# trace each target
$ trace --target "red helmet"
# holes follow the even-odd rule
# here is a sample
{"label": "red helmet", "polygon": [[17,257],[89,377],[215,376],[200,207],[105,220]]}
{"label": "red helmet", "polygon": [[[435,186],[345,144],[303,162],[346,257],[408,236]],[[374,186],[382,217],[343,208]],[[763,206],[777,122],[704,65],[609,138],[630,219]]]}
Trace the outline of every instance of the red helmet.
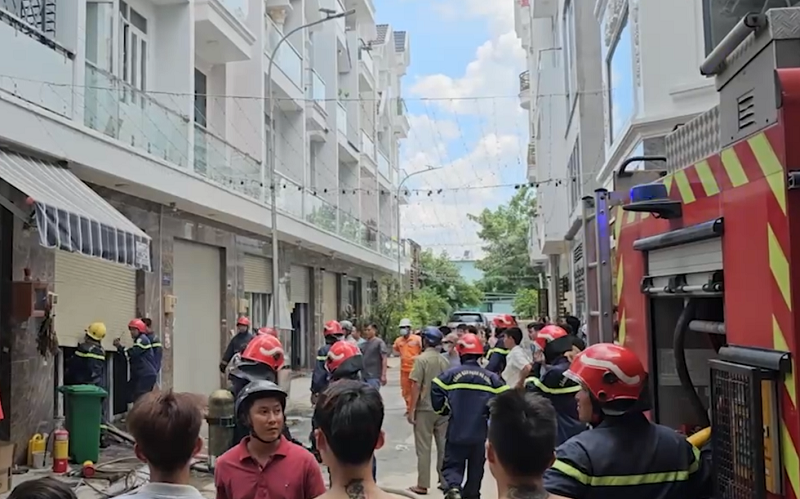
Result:
{"label": "red helmet", "polygon": [[341,326],[339,322],[335,320],[331,320],[326,322],[324,326],[324,336],[343,335],[343,331]]}
{"label": "red helmet", "polygon": [[330,346],[325,362],[325,366],[328,372],[332,373],[341,366],[347,360],[357,356],[361,356],[362,354],[360,350],[356,345],[343,341],[339,341]]}
{"label": "red helmet", "polygon": [[534,342],[540,349],[544,350],[548,343],[560,338],[568,336],[568,333],[561,327],[554,325],[547,325],[538,332]]}
{"label": "red helmet", "polygon": [[604,403],[620,400],[638,400],[646,384],[647,373],[639,359],[634,352],[624,347],[609,343],[600,343],[588,347],[574,358],[565,376],[581,385],[593,395],[599,402]]}
{"label": "red helmet", "polygon": [[249,327],[251,323],[250,322],[249,318],[245,316],[242,316],[237,319],[236,325],[239,326],[245,326]]}
{"label": "red helmet", "polygon": [[512,315],[507,314],[506,314],[495,317],[493,320],[493,324],[495,328],[504,329],[514,327],[517,325],[515,320]]}
{"label": "red helmet", "polygon": [[267,334],[260,334],[251,340],[241,355],[242,359],[267,365],[276,371],[280,370],[283,366],[285,361],[285,355],[281,343],[278,338]]}
{"label": "red helmet", "polygon": [[267,327],[263,327],[257,330],[259,335],[270,335],[276,338],[278,338],[278,334],[276,330],[272,328]]}
{"label": "red helmet", "polygon": [[138,319],[133,319],[129,322],[128,327],[130,329],[135,329],[141,333],[145,333],[147,329],[146,325],[145,324],[142,320],[137,318]]}
{"label": "red helmet", "polygon": [[477,335],[470,333],[466,333],[460,337],[456,345],[456,350],[459,356],[469,354],[484,355],[484,350],[483,345]]}

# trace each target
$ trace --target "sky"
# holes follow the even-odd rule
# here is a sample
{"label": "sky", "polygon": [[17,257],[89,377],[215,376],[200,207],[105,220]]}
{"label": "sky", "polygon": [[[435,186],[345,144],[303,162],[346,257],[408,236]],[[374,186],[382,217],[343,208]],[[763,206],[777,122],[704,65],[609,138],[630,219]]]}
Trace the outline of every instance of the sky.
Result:
{"label": "sky", "polygon": [[527,112],[519,104],[519,75],[525,68],[525,54],[514,31],[514,0],[374,0],[378,24],[390,24],[393,30],[409,32],[411,64],[403,81],[403,93],[409,112],[411,132],[401,145],[401,167],[408,174],[425,171],[408,179],[403,186],[409,188],[408,205],[401,207],[401,235],[437,252],[445,251],[454,258],[464,258],[467,251],[473,259],[482,255],[477,224],[468,220],[467,215],[480,213],[484,208],[494,208],[509,199],[515,192],[513,185],[526,183],[526,155],[528,140]]}

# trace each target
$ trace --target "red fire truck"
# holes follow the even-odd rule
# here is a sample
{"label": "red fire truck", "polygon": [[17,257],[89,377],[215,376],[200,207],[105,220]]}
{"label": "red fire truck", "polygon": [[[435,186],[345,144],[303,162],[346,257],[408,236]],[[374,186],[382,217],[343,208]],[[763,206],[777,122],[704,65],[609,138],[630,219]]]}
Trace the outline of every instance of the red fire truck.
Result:
{"label": "red fire truck", "polygon": [[[616,341],[634,350],[649,369],[653,420],[690,433],[711,425],[717,498],[775,498],[800,499],[800,417],[798,413],[796,361],[800,336],[800,216],[800,8],[783,8],[746,16],[706,59],[700,71],[716,78],[720,105],[677,129],[666,138],[666,158],[632,157],[618,170],[613,191],[600,190],[584,200],[584,248],[589,342]],[[637,161],[665,161],[665,170],[627,172],[627,164]]]}

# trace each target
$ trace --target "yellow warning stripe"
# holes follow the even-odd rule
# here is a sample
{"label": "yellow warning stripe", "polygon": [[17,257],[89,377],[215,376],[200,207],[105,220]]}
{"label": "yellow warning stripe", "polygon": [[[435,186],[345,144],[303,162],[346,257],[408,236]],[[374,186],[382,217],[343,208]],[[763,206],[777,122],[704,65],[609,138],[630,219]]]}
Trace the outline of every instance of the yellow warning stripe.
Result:
{"label": "yellow warning stripe", "polygon": [[[783,331],[782,331],[775,315],[772,315],[773,337],[773,349],[780,351],[789,352],[790,350],[785,338]],[[794,405],[797,406],[796,395],[796,387],[794,378],[795,366],[794,357],[791,360],[792,370],[785,376],[784,383],[791,400]]]}
{"label": "yellow warning stripe", "polygon": [[800,460],[797,449],[782,416],[781,421],[781,445],[783,468],[786,473],[795,496],[797,498],[798,490],[800,490]]}
{"label": "yellow warning stripe", "polygon": [[700,180],[702,186],[707,197],[710,197],[720,193],[720,189],[709,164],[705,159],[695,164],[695,169]]}
{"label": "yellow warning stripe", "polygon": [[626,335],[626,314],[623,309],[622,315],[620,319],[619,324],[618,341],[619,345],[625,345]]}
{"label": "yellow warning stripe", "polygon": [[681,169],[674,173],[674,180],[684,204],[690,204],[696,201],[696,198],[693,191],[685,169]]}
{"label": "yellow warning stripe", "polygon": [[617,264],[616,289],[616,298],[615,303],[619,305],[621,297],[623,287],[624,277],[623,256],[624,255],[620,254]]}
{"label": "yellow warning stripe", "polygon": [[721,151],[720,155],[721,161],[731,183],[734,188],[744,185],[748,182],[748,180],[743,167],[733,147]]}
{"label": "yellow warning stripe", "polygon": [[768,222],[767,226],[768,232],[768,242],[769,266],[773,277],[780,291],[788,310],[792,311],[791,296],[791,285],[789,273],[789,263],[782,249],[772,226]]}

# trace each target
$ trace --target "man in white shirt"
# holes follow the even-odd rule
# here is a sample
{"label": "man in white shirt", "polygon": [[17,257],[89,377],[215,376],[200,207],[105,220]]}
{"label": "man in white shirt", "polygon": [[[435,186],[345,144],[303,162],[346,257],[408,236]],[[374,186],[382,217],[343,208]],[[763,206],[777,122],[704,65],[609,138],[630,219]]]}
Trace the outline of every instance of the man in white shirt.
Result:
{"label": "man in white shirt", "polygon": [[503,341],[505,348],[509,350],[506,360],[506,366],[502,373],[502,377],[506,384],[512,388],[516,388],[528,375],[531,369],[532,359],[531,351],[522,346],[523,334],[521,330],[517,327],[513,327],[505,330]]}

